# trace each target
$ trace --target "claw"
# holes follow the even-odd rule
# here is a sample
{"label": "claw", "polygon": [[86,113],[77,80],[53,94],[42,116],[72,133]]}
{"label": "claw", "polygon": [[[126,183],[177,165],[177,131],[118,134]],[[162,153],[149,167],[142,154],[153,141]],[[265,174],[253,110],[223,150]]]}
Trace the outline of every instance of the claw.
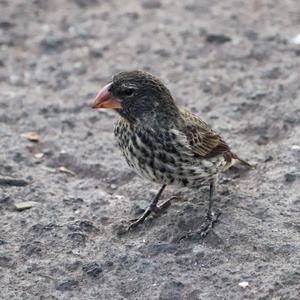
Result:
{"label": "claw", "polygon": [[184,239],[190,238],[196,235],[200,235],[200,236],[202,239],[206,237],[208,233],[212,230],[215,224],[220,216],[222,212],[219,210],[209,210],[207,214],[204,222],[201,226],[201,227],[198,231],[186,233],[186,234],[179,238],[179,242],[180,241]]}
{"label": "claw", "polygon": [[127,229],[127,231],[129,231],[136,227],[140,224],[144,222],[144,220],[152,213],[156,213],[154,214],[159,215],[163,210],[167,209],[170,205],[172,200],[177,199],[177,197],[175,196],[173,196],[161,204],[162,205],[156,206],[150,205],[145,211],[141,217],[136,219],[130,220],[130,224]]}

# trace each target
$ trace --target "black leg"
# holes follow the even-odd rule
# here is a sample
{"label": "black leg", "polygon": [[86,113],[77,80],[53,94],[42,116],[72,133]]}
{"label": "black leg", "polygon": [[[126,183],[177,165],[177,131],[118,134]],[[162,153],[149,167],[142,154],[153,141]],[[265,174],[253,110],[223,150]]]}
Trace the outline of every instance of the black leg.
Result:
{"label": "black leg", "polygon": [[210,184],[209,199],[209,203],[208,214],[210,214],[212,210],[213,200],[213,198],[215,190],[215,183],[213,182],[211,183]]}
{"label": "black leg", "polygon": [[163,185],[160,189],[159,191],[154,198],[149,206],[145,211],[141,217],[131,221],[133,222],[129,225],[128,230],[129,230],[144,222],[145,219],[153,212],[158,213],[160,210],[165,208],[169,206],[169,202],[176,197],[173,197],[164,202],[162,205],[158,206],[157,205],[157,204],[162,193],[166,187],[166,185]]}
{"label": "black leg", "polygon": [[180,238],[180,240],[196,235],[200,234],[200,235],[203,239],[210,231],[214,226],[218,219],[221,214],[221,210],[213,210],[213,198],[215,190],[215,182],[211,182],[210,184],[209,199],[209,204],[208,209],[204,223],[202,224],[200,229],[195,232],[189,233]]}
{"label": "black leg", "polygon": [[208,210],[206,215],[206,219],[202,226],[200,227],[202,227],[199,231],[201,237],[205,237],[214,226],[218,219],[221,214],[221,211],[219,210],[213,210],[213,198],[215,190],[215,182],[211,182],[210,184],[209,199],[209,205]]}

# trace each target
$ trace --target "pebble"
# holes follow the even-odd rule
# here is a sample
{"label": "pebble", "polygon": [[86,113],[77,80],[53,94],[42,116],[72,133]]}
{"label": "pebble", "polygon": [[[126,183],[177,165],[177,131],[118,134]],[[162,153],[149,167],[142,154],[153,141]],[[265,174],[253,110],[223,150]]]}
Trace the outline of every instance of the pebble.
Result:
{"label": "pebble", "polygon": [[103,57],[103,51],[101,49],[97,48],[90,48],[89,50],[89,54],[90,56],[95,58],[99,58]]}
{"label": "pebble", "polygon": [[158,0],[143,0],[141,4],[144,9],[156,9],[161,7],[161,2]]}
{"label": "pebble", "polygon": [[72,272],[78,270],[78,269],[81,265],[82,264],[81,261],[77,260],[76,261],[66,264],[66,268],[67,270]]}
{"label": "pebble", "polygon": [[25,138],[30,141],[33,142],[39,142],[40,138],[40,135],[38,133],[34,132],[25,132],[27,133],[23,133],[22,132],[21,137]]}
{"label": "pebble", "polygon": [[80,232],[73,232],[69,234],[68,237],[75,242],[83,244],[85,243],[86,239],[85,235]]}
{"label": "pebble", "polygon": [[170,55],[170,52],[165,49],[161,48],[162,49],[157,49],[153,52],[156,54],[164,58],[170,57],[171,53]]}
{"label": "pebble", "polygon": [[258,136],[255,140],[256,143],[261,146],[262,145],[267,145],[269,141],[269,137],[265,135],[261,134],[262,135],[258,135]]}
{"label": "pebble", "polygon": [[11,28],[15,26],[16,24],[11,22],[11,21],[6,20],[2,20],[1,22],[0,20],[0,28],[4,29],[6,30]]}
{"label": "pebble", "polygon": [[103,270],[102,269],[99,265],[99,264],[95,262],[91,262],[84,265],[82,269],[85,273],[91,277],[96,278],[98,277]]}
{"label": "pebble", "polygon": [[20,202],[15,204],[15,208],[19,211],[21,211],[32,208],[34,206],[38,203],[37,202],[29,201],[23,201],[25,202]]}
{"label": "pebble", "polygon": [[230,42],[231,40],[231,38],[223,34],[209,34],[206,36],[206,40],[208,43],[223,44],[227,42]]}
{"label": "pebble", "polygon": [[0,180],[0,187],[1,185],[6,186],[24,186],[28,185],[28,182],[27,181],[22,179],[18,179],[6,177],[1,177]]}
{"label": "pebble", "polygon": [[244,282],[240,282],[239,285],[240,287],[244,288],[248,287],[249,283],[246,281],[242,281]]}
{"label": "pebble", "polygon": [[77,197],[66,197],[68,198],[64,198],[63,201],[66,205],[82,204],[85,201],[81,198]]}
{"label": "pebble", "polygon": [[9,198],[10,200],[10,195],[7,193],[0,193],[0,204],[2,204],[8,202]]}
{"label": "pebble", "polygon": [[95,5],[99,2],[96,0],[73,0],[77,5],[83,8],[94,5]]}
{"label": "pebble", "polygon": [[56,50],[60,48],[62,48],[63,44],[64,44],[64,40],[62,38],[47,36],[47,37],[41,40],[40,45],[41,48],[46,51],[51,51]]}
{"label": "pebble", "polygon": [[66,280],[62,282],[57,285],[56,286],[56,290],[63,291],[69,291],[75,289],[79,284],[80,283],[76,280],[72,279],[66,279]]}
{"label": "pebble", "polygon": [[288,182],[294,182],[297,178],[298,177],[300,176],[298,173],[294,172],[289,172],[291,173],[286,173],[285,176],[285,181]]}

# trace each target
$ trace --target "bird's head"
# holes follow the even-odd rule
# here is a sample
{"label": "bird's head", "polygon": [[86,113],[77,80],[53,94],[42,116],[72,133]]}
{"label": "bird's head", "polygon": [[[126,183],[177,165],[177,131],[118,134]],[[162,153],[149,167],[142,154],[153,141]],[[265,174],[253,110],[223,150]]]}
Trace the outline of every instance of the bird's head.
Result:
{"label": "bird's head", "polygon": [[169,91],[159,79],[149,73],[142,71],[131,71],[127,72],[121,72],[114,76],[111,82],[104,86],[97,95],[91,108],[110,108],[115,110],[124,118],[131,122],[148,120],[148,121],[159,118],[166,118],[171,117],[177,113],[178,109]]}

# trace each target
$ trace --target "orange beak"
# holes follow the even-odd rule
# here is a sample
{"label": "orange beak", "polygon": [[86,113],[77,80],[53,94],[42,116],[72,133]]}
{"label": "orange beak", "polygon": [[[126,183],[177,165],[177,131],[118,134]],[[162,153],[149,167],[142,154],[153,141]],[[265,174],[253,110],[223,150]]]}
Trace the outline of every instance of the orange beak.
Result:
{"label": "orange beak", "polygon": [[112,83],[109,83],[101,89],[99,93],[97,95],[91,107],[95,109],[98,108],[106,108],[115,109],[122,108],[120,99],[119,99],[112,97],[109,91],[109,89]]}

